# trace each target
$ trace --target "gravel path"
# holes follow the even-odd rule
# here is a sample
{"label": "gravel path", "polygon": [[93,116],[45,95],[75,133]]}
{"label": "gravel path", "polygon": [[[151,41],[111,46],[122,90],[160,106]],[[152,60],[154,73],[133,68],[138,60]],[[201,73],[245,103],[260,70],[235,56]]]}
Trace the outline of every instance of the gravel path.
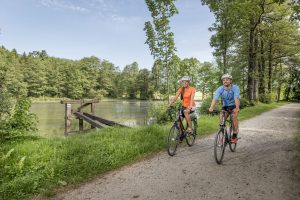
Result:
{"label": "gravel path", "polygon": [[240,123],[240,138],[236,151],[233,154],[227,147],[222,165],[217,165],[213,156],[213,142],[214,134],[196,141],[194,147],[189,147],[184,144],[180,145],[175,156],[171,157],[164,151],[149,160],[145,160],[111,173],[80,186],[78,188],[62,192],[51,199],[77,200],[81,199],[105,200],[148,199],[155,200],[212,199],[233,200],[237,199],[248,200],[300,200],[300,156],[295,141],[295,137],[299,122],[300,104],[290,104],[265,113],[252,119]]}

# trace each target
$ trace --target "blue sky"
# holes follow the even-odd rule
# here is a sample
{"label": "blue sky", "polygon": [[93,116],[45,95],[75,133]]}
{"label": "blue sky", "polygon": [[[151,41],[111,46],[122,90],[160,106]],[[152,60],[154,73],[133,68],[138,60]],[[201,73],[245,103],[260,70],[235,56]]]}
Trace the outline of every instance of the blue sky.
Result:
{"label": "blue sky", "polygon": [[[95,56],[99,58],[108,60],[123,69],[125,65],[130,64],[135,61],[138,62],[140,68],[146,68],[151,69],[153,62],[153,58],[150,54],[149,47],[145,44],[146,36],[143,30],[145,22],[151,20],[150,14],[144,0],[1,0],[0,13],[0,44],[11,50],[15,48],[19,53],[37,50],[46,50],[49,55],[62,58],[73,59],[79,59],[90,56]],[[175,43],[177,48],[177,55],[182,59],[191,57],[195,57],[201,61],[213,61],[212,49],[209,45],[211,34],[208,29],[214,21],[213,15],[209,11],[208,7],[202,6],[200,0],[177,0],[176,5],[179,11],[179,14],[171,18],[171,30],[174,34]]]}

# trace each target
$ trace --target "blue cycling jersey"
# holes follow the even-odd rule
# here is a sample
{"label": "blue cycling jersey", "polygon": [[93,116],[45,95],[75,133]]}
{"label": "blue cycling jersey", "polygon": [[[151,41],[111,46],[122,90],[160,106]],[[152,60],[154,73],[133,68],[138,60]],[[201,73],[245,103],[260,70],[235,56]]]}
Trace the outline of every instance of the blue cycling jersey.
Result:
{"label": "blue cycling jersey", "polygon": [[214,99],[217,101],[221,95],[222,99],[223,106],[235,106],[235,102],[234,99],[237,98],[239,99],[240,97],[240,91],[238,86],[236,85],[232,85],[230,89],[226,90],[225,88],[224,90],[224,86],[220,86],[216,91],[214,95]]}

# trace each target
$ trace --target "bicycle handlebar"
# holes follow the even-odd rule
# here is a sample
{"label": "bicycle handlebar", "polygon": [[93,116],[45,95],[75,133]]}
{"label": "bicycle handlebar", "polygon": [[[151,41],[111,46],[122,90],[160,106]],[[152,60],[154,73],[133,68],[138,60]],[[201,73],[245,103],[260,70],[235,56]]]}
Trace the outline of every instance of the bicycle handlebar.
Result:
{"label": "bicycle handlebar", "polygon": [[169,106],[167,109],[168,114],[171,120],[175,119],[172,117],[172,111],[176,111],[174,110],[178,111],[183,107],[181,106],[176,107],[178,106]]}
{"label": "bicycle handlebar", "polygon": [[172,110],[174,110],[175,106],[171,106],[167,108],[167,110],[170,120],[173,120],[172,114]]}

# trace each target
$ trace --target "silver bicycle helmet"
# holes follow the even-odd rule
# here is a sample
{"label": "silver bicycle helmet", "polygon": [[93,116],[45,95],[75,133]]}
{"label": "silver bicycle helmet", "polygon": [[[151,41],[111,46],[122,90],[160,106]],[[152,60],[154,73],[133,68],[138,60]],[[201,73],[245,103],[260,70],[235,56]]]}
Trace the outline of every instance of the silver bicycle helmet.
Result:
{"label": "silver bicycle helmet", "polygon": [[221,81],[222,80],[225,78],[231,79],[232,80],[233,79],[231,75],[229,74],[225,74],[221,77]]}
{"label": "silver bicycle helmet", "polygon": [[180,81],[190,81],[190,77],[188,76],[183,76]]}

